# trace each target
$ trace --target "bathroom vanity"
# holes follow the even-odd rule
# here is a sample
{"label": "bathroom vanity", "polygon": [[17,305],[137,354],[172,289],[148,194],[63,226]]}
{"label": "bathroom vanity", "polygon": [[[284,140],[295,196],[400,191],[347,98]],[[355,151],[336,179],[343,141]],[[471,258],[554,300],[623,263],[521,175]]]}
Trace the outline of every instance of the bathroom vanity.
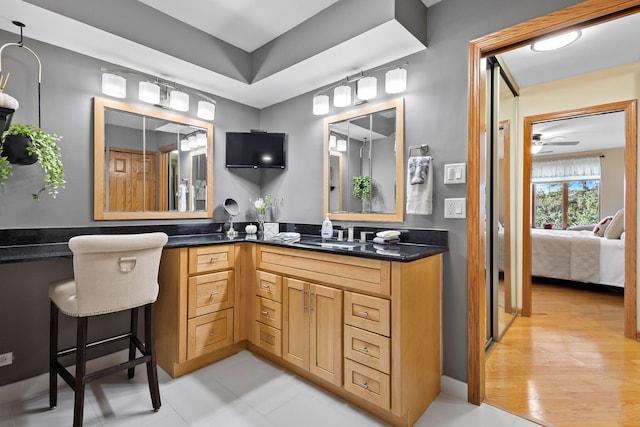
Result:
{"label": "bathroom vanity", "polygon": [[185,374],[247,348],[394,425],[411,426],[439,393],[442,370],[442,326],[441,322],[442,254],[447,248],[409,245],[392,254],[379,253],[369,244],[347,250],[303,244],[277,244],[266,242],[237,241],[232,243],[203,244],[165,249],[160,266],[160,293],[157,303],[157,342],[158,364],[174,378]]}

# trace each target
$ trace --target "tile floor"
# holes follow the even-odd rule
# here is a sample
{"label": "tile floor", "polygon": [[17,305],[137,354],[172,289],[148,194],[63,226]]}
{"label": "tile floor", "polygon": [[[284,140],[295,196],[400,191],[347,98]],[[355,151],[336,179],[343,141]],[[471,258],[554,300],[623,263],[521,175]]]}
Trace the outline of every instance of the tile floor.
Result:
{"label": "tile floor", "polygon": [[[270,427],[305,426],[362,427],[387,425],[356,408],[247,351],[243,351],[224,360],[177,379],[171,379],[164,371],[159,370],[160,387],[162,406],[159,412],[152,413],[145,369],[139,367],[135,379],[127,381],[125,371],[88,385],[86,392],[84,426],[102,426],[169,427],[190,426],[243,427],[247,426]],[[39,386],[25,386],[18,393],[9,386],[0,387],[0,427],[42,426],[53,427],[70,425],[73,413],[73,395],[70,388],[65,385],[59,388],[58,407],[54,410],[48,410],[48,395],[44,388],[46,376],[39,378]],[[487,405],[476,406],[468,404],[465,399],[443,392],[420,418],[416,426],[460,427],[465,426],[518,427],[537,425]],[[16,394],[23,395],[16,400]]]}

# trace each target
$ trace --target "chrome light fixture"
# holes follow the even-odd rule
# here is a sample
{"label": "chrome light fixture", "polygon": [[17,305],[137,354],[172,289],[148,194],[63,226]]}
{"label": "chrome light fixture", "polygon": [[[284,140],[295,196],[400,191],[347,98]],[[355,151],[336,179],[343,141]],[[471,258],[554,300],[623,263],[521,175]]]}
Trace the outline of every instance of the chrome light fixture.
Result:
{"label": "chrome light fixture", "polygon": [[157,84],[146,81],[139,81],[139,88],[138,97],[141,101],[153,104],[160,104],[160,88]]}
{"label": "chrome light fixture", "polygon": [[377,79],[371,76],[367,76],[362,78],[357,81],[357,89],[356,93],[358,98],[362,100],[367,100],[375,98],[377,95]]}
{"label": "chrome light fixture", "polygon": [[403,92],[406,88],[407,82],[407,70],[399,67],[388,71],[385,75],[385,92],[392,94]]}
{"label": "chrome light fixture", "polygon": [[215,114],[215,109],[216,105],[215,102],[203,101],[198,101],[197,116],[202,119],[211,121],[214,120]]}
{"label": "chrome light fixture", "polygon": [[106,95],[118,98],[126,98],[126,79],[123,77],[113,73],[102,73],[102,93]]}
{"label": "chrome light fixture", "polygon": [[351,87],[347,85],[345,80],[345,84],[339,86],[334,89],[334,98],[333,103],[335,107],[344,107],[350,105],[352,100],[351,95]]}
{"label": "chrome light fixture", "polygon": [[329,96],[320,94],[313,97],[313,115],[323,115],[329,113]]}

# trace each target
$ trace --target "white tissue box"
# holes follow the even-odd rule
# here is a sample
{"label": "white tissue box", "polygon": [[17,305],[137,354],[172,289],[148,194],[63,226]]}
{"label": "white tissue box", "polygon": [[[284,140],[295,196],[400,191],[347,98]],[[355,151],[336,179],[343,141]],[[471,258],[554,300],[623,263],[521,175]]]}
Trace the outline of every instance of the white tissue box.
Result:
{"label": "white tissue box", "polygon": [[279,223],[266,223],[265,221],[264,226],[264,234],[263,238],[266,239],[270,239],[274,237],[275,235],[279,233]]}

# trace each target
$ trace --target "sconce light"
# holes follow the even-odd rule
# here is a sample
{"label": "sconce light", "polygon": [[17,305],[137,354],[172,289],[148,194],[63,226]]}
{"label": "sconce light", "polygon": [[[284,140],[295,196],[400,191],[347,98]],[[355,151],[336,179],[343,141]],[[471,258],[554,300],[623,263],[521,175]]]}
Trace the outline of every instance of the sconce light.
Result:
{"label": "sconce light", "polygon": [[216,105],[215,102],[203,101],[199,101],[198,103],[197,116],[202,119],[211,121],[214,120],[215,114],[215,109]]}
{"label": "sconce light", "polygon": [[156,77],[128,70],[117,70],[113,71],[103,69],[102,78],[102,93],[109,96],[120,98],[126,98],[126,79],[121,74],[129,74],[141,79],[138,84],[138,100],[166,108],[168,99],[168,107],[175,110],[184,112],[189,111],[189,92],[203,99],[197,102],[197,117],[201,119],[213,121],[215,117],[216,102],[211,99],[207,96],[195,90],[178,90],[176,84]]}
{"label": "sconce light", "polygon": [[388,71],[385,75],[385,91],[388,93],[393,94],[402,92],[406,90],[407,80],[407,70],[399,67]]}
{"label": "sconce light", "polygon": [[183,151],[190,151],[190,147],[189,142],[187,138],[183,138],[180,143],[180,150]]}
{"label": "sconce light", "polygon": [[343,107],[347,106],[351,104],[351,87],[345,84],[339,86],[334,89],[334,98],[333,102],[334,106],[339,107]]}
{"label": "sconce light", "polygon": [[333,89],[333,105],[336,107],[344,107],[352,105],[352,89],[351,84],[355,83],[356,96],[359,101],[366,101],[373,99],[377,96],[377,85],[378,79],[370,73],[386,70],[390,70],[385,74],[385,89],[386,93],[399,93],[406,90],[407,82],[407,70],[403,67],[409,64],[405,63],[398,65],[384,66],[361,72],[355,75],[349,76],[345,79],[321,90],[313,96],[313,115],[326,115],[329,111],[329,97],[328,92]]}
{"label": "sconce light", "polygon": [[169,104],[171,108],[175,110],[184,112],[189,110],[189,95],[186,93],[176,89],[169,92]]}
{"label": "sconce light", "polygon": [[102,91],[104,94],[118,98],[126,98],[126,80],[124,77],[111,73],[103,73],[102,78]]}
{"label": "sconce light", "polygon": [[337,142],[337,150],[343,152],[347,150],[347,141],[344,139],[338,139]]}
{"label": "sconce light", "polygon": [[367,100],[375,98],[377,95],[377,78],[370,76],[365,77],[357,81],[357,97],[362,100]]}
{"label": "sconce light", "polygon": [[337,139],[336,135],[330,135],[329,138],[329,150],[332,150],[336,148],[337,144]]}
{"label": "sconce light", "polygon": [[313,98],[313,115],[323,115],[329,112],[329,95],[315,95]]}
{"label": "sconce light", "polygon": [[141,101],[153,104],[159,104],[160,100],[160,87],[156,84],[146,81],[139,81],[139,90],[138,97]]}
{"label": "sconce light", "polygon": [[206,147],[207,145],[207,138],[205,133],[198,133],[196,136],[197,146],[200,147]]}

